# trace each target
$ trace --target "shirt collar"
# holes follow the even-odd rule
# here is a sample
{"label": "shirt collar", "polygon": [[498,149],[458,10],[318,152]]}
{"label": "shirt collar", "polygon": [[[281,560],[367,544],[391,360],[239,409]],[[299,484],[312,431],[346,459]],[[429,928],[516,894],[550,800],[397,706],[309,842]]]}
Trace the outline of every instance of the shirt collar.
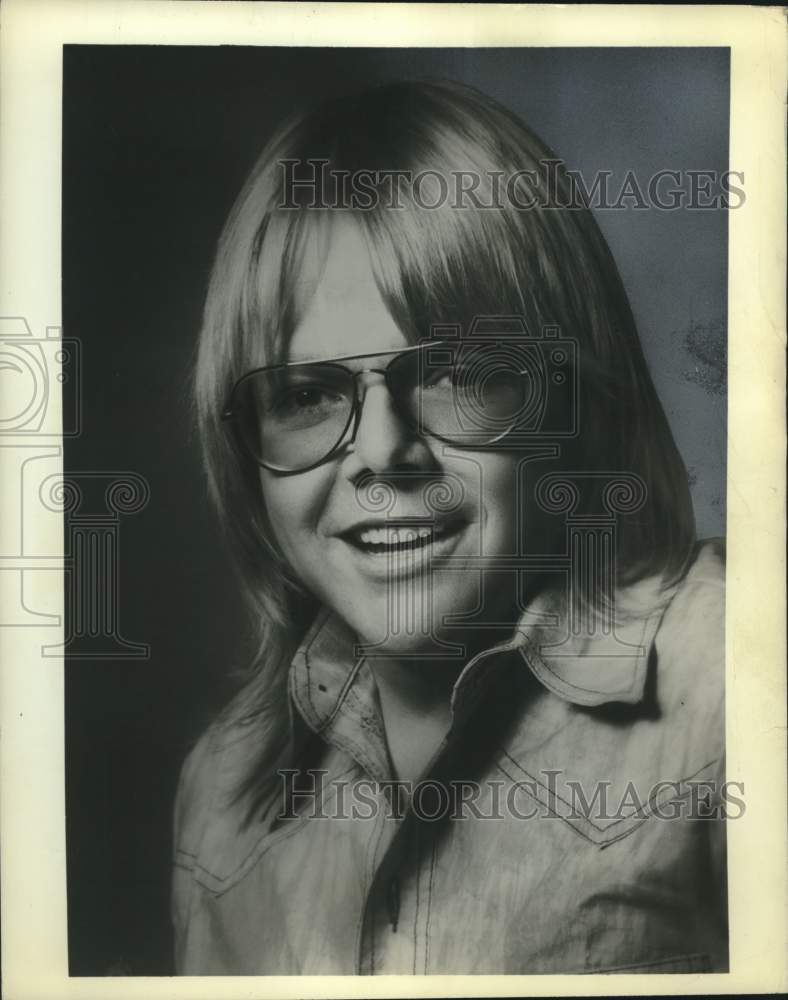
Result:
{"label": "shirt collar", "polygon": [[[499,655],[515,650],[540,683],[561,698],[581,706],[597,706],[611,702],[637,703],[643,699],[648,661],[659,623],[676,587],[664,587],[661,577],[650,577],[617,591],[608,611],[574,606],[568,597],[565,586],[544,590],[526,607],[510,639],[492,646],[475,655],[460,672],[451,695],[454,719],[471,711]],[[355,722],[360,722],[385,759],[385,740],[379,718],[374,681],[366,659],[356,655],[356,640],[352,631],[332,612],[322,609],[293,658],[290,677],[291,696],[308,725],[316,731],[335,730],[339,713],[352,687]]]}

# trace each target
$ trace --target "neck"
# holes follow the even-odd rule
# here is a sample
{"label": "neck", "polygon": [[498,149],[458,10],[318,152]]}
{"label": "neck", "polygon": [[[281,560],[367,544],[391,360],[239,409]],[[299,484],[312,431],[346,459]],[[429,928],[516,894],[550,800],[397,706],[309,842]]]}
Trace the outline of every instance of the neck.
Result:
{"label": "neck", "polygon": [[438,715],[448,715],[453,687],[465,664],[465,660],[438,661],[391,657],[370,661],[383,705],[397,701],[408,714],[421,716]]}
{"label": "neck", "polygon": [[446,637],[463,645],[465,651],[461,657],[438,659],[420,657],[417,651],[407,657],[399,656],[395,653],[386,657],[375,657],[370,663],[382,700],[390,705],[395,700],[410,714],[448,716],[453,688],[460,674],[467,664],[481,651],[511,638],[512,631],[510,627],[477,629],[460,637],[453,635]]}
{"label": "neck", "polygon": [[392,766],[398,778],[415,782],[422,776],[452,726],[451,698],[458,676],[476,652],[508,637],[483,630],[484,641],[466,645],[466,653],[462,658],[441,660],[412,657],[375,658],[369,662],[375,679]]}

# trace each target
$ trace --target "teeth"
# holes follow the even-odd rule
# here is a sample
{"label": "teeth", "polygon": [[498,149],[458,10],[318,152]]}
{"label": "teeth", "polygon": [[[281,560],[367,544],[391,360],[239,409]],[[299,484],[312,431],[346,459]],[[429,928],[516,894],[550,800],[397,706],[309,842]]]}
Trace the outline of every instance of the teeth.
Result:
{"label": "teeth", "polygon": [[371,529],[366,529],[360,533],[359,537],[361,542],[365,544],[389,544],[398,542],[398,531],[385,528],[373,528]]}
{"label": "teeth", "polygon": [[365,545],[387,545],[391,546],[415,541],[416,539],[423,540],[429,539],[432,535],[437,536],[445,532],[447,526],[441,525],[433,528],[423,527],[404,529],[398,529],[394,527],[368,528],[360,532],[357,536],[360,542]]}

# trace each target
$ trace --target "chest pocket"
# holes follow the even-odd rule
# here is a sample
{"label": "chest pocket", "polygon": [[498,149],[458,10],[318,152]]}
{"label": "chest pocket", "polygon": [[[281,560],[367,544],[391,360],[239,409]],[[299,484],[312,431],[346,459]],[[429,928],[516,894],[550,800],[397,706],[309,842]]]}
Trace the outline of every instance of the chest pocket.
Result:
{"label": "chest pocket", "polygon": [[[698,789],[709,788],[719,775],[719,760],[711,761],[682,778],[656,783],[647,789],[610,782],[605,796],[600,790],[606,785],[574,782],[560,770],[526,768],[513,754],[505,753],[497,766],[532,799],[537,822],[553,828],[541,861],[552,888],[553,921],[545,919],[544,948],[558,964],[565,942],[572,942],[573,968],[582,973],[685,973],[710,971],[720,963],[710,956],[723,952],[725,931],[709,890],[716,879],[710,863],[708,834],[716,821],[695,821],[687,816],[698,809]],[[563,833],[554,826],[559,820]]]}

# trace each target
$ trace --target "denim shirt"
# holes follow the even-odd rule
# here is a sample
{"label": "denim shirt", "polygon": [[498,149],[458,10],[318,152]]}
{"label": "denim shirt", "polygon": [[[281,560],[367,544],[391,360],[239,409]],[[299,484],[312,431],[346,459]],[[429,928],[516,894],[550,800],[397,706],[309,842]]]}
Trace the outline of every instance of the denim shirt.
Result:
{"label": "denim shirt", "polygon": [[[321,613],[292,661],[289,679],[292,721],[313,735],[316,765],[290,801],[283,795],[277,806],[244,828],[230,794],[261,737],[254,725],[216,723],[204,734],[184,764],[176,804],[173,902],[177,971],[182,974],[393,974],[661,972],[725,971],[728,967],[724,814],[724,567],[721,543],[703,543],[687,575],[667,590],[650,578],[617,593],[614,628],[572,622],[561,587],[546,588],[523,616],[511,640],[484,651],[466,665],[453,688],[451,728],[411,800],[400,809],[370,663],[354,657],[354,639],[333,615]],[[447,812],[444,789],[454,794]]]}

